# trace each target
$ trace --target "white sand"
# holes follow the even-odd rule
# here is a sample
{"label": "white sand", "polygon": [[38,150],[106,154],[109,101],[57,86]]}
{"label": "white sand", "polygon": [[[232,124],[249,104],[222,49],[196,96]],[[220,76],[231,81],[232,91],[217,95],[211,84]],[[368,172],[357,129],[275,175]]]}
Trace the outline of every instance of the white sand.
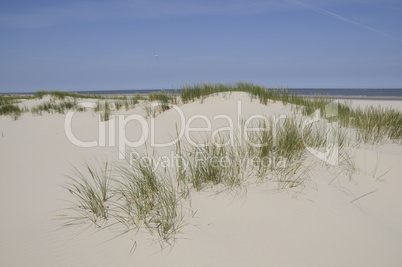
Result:
{"label": "white sand", "polygon": [[[400,110],[402,109],[401,104],[402,101],[400,100],[346,100],[346,102],[350,102],[351,103],[351,107],[355,109],[357,108],[361,108],[363,109],[368,106],[378,107],[378,106],[391,108]],[[339,100],[341,102],[345,100]]]}
{"label": "white sand", "polygon": [[[402,266],[402,164],[402,147],[389,143],[379,146],[363,146],[353,150],[355,160],[361,171],[353,175],[351,181],[344,172],[336,179],[317,169],[308,186],[296,197],[289,191],[272,192],[270,184],[248,185],[246,194],[234,197],[229,194],[216,195],[214,189],[192,193],[192,203],[196,216],[185,219],[186,224],[172,248],[161,251],[158,244],[152,244],[149,235],[130,233],[118,236],[108,229],[100,231],[92,226],[80,233],[77,227],[61,227],[61,222],[54,219],[67,200],[73,200],[68,192],[59,185],[66,182],[65,174],[69,174],[72,166],[82,166],[86,162],[95,163],[104,160],[119,162],[117,147],[80,148],[74,145],[67,139],[64,130],[65,115],[43,113],[43,117],[25,113],[17,122],[8,117],[0,117],[0,266]],[[265,106],[253,101],[244,93],[231,93],[208,98],[202,103],[196,102],[180,106],[187,118],[195,114],[202,114],[212,119],[213,130],[227,124],[224,120],[213,120],[213,115],[226,114],[236,121],[238,100],[242,102],[242,117],[246,118],[254,114],[290,114],[290,109],[277,102]],[[76,113],[73,119],[73,129],[77,137],[86,141],[96,140],[98,134],[96,113]],[[175,123],[180,121],[176,110],[170,110],[156,116],[157,142],[169,140],[176,135]],[[134,141],[138,136],[139,125],[132,122],[127,125],[127,136]],[[118,114],[145,114],[143,107]],[[372,104],[367,101],[353,100],[353,106]],[[393,108],[402,108],[402,101],[392,101]],[[135,240],[138,245],[133,255],[128,254]],[[370,192],[374,192],[352,203],[355,198]],[[203,126],[202,121],[194,121],[193,127]],[[169,148],[157,150],[162,154],[169,153]],[[382,101],[381,105],[390,105],[389,101]]]}

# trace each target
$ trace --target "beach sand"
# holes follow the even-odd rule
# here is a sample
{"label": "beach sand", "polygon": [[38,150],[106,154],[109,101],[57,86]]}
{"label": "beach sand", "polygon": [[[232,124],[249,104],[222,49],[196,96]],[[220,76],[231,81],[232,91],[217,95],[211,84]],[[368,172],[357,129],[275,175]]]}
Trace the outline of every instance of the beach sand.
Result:
{"label": "beach sand", "polygon": [[[131,232],[121,235],[107,228],[101,230],[89,224],[86,230],[79,226],[62,227],[60,220],[55,220],[68,201],[74,201],[70,193],[60,185],[67,182],[66,175],[71,174],[72,167],[82,168],[87,163],[96,164],[103,161],[120,162],[118,147],[112,146],[83,148],[72,144],[65,134],[65,114],[45,114],[41,116],[25,113],[15,122],[10,117],[0,116],[0,266],[402,266],[402,174],[402,147],[390,142],[380,145],[363,145],[351,149],[354,160],[359,169],[350,177],[342,171],[336,179],[319,169],[314,171],[305,187],[301,189],[275,190],[270,182],[254,183],[252,176],[247,179],[248,184],[237,194],[230,192],[216,193],[216,188],[208,188],[199,192],[192,190],[191,196],[193,215],[184,217],[184,226],[172,246],[167,246],[163,249],[145,232]],[[257,114],[271,115],[293,114],[290,105],[285,106],[279,102],[262,105],[246,93],[220,94],[179,106],[186,119],[196,115],[203,115],[210,119],[212,130],[228,125],[226,119],[214,119],[215,115],[227,115],[236,123],[239,116],[238,107],[241,102],[241,119]],[[72,122],[72,128],[76,137],[84,142],[98,140],[98,115],[94,112],[75,113]],[[169,140],[176,135],[176,125],[180,123],[179,113],[173,108],[156,116],[155,121],[156,132],[155,141],[159,143]],[[372,105],[391,106],[398,109],[402,109],[402,101],[350,100],[353,107]],[[133,141],[140,136],[138,123],[130,122],[125,130],[129,140]],[[115,115],[138,114],[145,117],[145,110],[140,103],[136,108],[128,111],[117,111]],[[195,120],[191,127],[206,127],[201,120]],[[160,155],[167,155],[172,148],[158,148]],[[36,100],[28,100],[20,105],[34,106]],[[135,251],[130,253],[134,243]]]}

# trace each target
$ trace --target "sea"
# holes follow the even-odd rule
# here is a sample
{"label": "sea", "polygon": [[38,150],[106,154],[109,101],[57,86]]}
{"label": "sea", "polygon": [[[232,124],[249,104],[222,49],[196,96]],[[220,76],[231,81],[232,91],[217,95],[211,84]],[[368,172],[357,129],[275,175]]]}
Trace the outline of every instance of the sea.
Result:
{"label": "sea", "polygon": [[[300,95],[312,96],[317,95],[330,96],[337,96],[337,98],[346,99],[350,98],[357,99],[365,99],[365,97],[369,97],[372,99],[391,100],[395,100],[395,97],[402,98],[402,89],[383,89],[379,88],[375,89],[349,88],[333,88],[319,89],[297,88],[287,88],[288,92]],[[136,94],[148,94],[154,92],[158,92],[179,93],[184,89],[135,89],[133,90],[102,90],[80,91],[68,91],[84,94],[91,94],[108,95],[125,94],[129,95]],[[29,92],[27,93],[9,93],[12,94],[16,94],[31,95],[35,92]]]}
{"label": "sea", "polygon": [[[332,96],[336,96],[340,99],[347,99],[351,98],[356,99],[365,99],[367,96],[374,100],[395,100],[395,97],[402,98],[402,89],[363,89],[351,88],[347,89],[343,88],[319,89],[297,88],[288,88],[289,93],[293,93],[299,95],[313,96],[315,95]],[[95,94],[105,95],[118,94],[148,94],[154,92],[160,92],[179,93],[184,89],[144,89],[142,90],[118,90],[96,91],[81,91],[76,93]]]}

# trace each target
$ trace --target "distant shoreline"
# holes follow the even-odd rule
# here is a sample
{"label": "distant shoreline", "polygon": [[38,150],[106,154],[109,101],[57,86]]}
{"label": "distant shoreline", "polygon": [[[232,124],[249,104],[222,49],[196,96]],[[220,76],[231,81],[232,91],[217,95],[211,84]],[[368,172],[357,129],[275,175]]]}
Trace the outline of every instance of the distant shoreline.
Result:
{"label": "distant shoreline", "polygon": [[[324,98],[348,100],[381,100],[402,101],[402,89],[306,89],[298,88],[300,89],[285,88],[289,93],[311,98],[324,97]],[[65,91],[65,92],[82,94],[87,95],[115,96],[124,96],[145,95],[155,92],[164,92],[172,94],[180,94],[183,89],[145,89],[143,90],[116,90],[94,91]],[[19,96],[34,95],[36,92],[19,92],[17,93],[0,93],[0,95],[10,95]]]}
{"label": "distant shoreline", "polygon": [[402,101],[402,97],[396,96],[389,97],[387,96],[353,96],[337,95],[333,96],[329,95],[322,96],[306,95],[301,95],[308,98],[314,98],[321,97],[333,99],[352,100],[381,100],[398,101]]}

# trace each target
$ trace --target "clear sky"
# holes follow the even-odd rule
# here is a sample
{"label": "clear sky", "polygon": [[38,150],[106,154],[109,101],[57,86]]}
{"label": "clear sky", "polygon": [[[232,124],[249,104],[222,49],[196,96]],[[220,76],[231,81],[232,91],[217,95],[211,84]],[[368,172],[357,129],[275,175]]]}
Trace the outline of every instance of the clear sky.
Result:
{"label": "clear sky", "polygon": [[340,0],[334,1],[298,0],[290,1],[234,0],[230,1],[210,0],[137,0],[97,1],[15,0],[0,2],[0,92],[29,92],[41,89],[52,90],[105,90],[179,88],[182,83],[248,81],[272,87],[281,86],[292,88],[336,88],[340,87],[385,88],[402,88],[402,1],[382,0]]}

